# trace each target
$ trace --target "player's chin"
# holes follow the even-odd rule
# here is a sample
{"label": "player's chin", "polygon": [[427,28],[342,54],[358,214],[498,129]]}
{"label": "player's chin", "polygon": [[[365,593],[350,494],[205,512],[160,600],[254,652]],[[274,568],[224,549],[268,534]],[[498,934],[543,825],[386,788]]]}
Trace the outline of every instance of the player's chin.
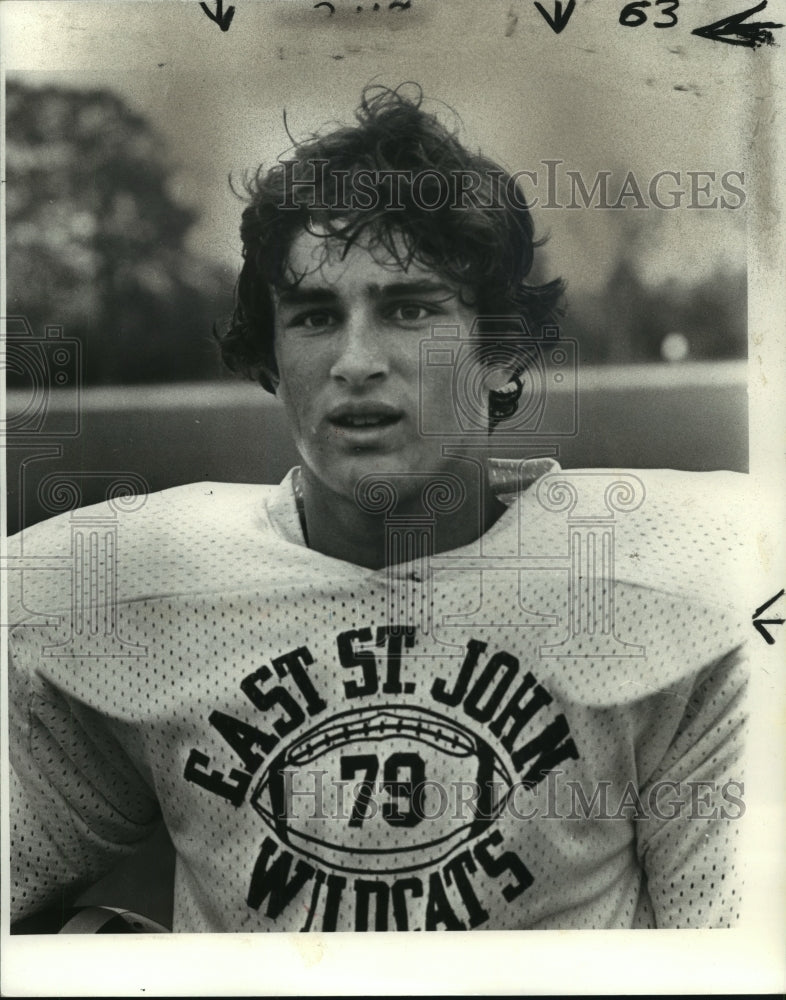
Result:
{"label": "player's chin", "polygon": [[362,506],[372,505],[370,509],[384,508],[393,503],[417,483],[422,487],[422,475],[436,472],[422,456],[404,450],[378,451],[373,452],[362,450],[335,455],[332,461],[322,463],[320,478],[336,493],[357,500],[362,492]]}

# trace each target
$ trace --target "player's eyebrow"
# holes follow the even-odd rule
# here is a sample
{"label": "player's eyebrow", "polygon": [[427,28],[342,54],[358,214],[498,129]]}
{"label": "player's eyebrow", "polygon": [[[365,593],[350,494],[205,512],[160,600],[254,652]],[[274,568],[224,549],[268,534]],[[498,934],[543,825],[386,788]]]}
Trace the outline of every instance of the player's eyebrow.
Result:
{"label": "player's eyebrow", "polygon": [[[441,281],[426,279],[412,279],[384,284],[372,283],[366,286],[365,291],[369,298],[383,303],[394,302],[420,296],[431,298],[437,297],[442,301],[448,301],[457,295],[456,289]],[[288,309],[296,309],[312,306],[334,306],[340,303],[341,295],[331,286],[303,287],[299,285],[288,289],[283,289],[277,293],[277,307]]]}
{"label": "player's eyebrow", "polygon": [[[452,297],[457,294],[455,289],[443,282],[426,279],[416,279],[411,281],[401,281],[383,285],[375,283],[369,284],[365,290],[369,297],[380,299],[393,299],[416,295]],[[306,287],[297,286],[278,292],[278,300],[281,305],[305,305],[335,300],[341,296],[330,286]]]}
{"label": "player's eyebrow", "polygon": [[424,279],[409,281],[397,282],[382,286],[371,286],[370,291],[377,297],[385,299],[405,297],[415,295],[440,295],[446,298],[454,297],[457,291],[446,283]]}
{"label": "player's eyebrow", "polygon": [[335,291],[328,287],[304,288],[297,286],[293,288],[282,290],[276,294],[279,305],[290,306],[297,306],[315,304],[321,304],[336,301],[338,297]]}

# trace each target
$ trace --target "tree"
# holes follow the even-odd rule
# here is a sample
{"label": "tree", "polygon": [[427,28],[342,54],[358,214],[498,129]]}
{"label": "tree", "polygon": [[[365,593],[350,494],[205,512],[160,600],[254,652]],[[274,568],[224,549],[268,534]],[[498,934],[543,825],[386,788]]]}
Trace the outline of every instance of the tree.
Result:
{"label": "tree", "polygon": [[730,270],[719,267],[698,281],[681,281],[673,277],[650,285],[643,281],[627,248],[622,248],[603,288],[569,303],[568,313],[563,324],[564,335],[579,340],[581,361],[591,364],[614,363],[637,363],[662,360],[662,343],[669,333],[680,333],[685,339],[689,359],[694,360],[713,360],[745,358],[747,350],[747,277],[744,271]]}
{"label": "tree", "polygon": [[145,119],[131,110],[122,99],[105,89],[83,90],[51,86],[36,88],[9,79],[6,94],[7,236],[7,313],[25,315],[37,333],[47,324],[58,324],[83,343],[83,376],[86,383],[115,383],[215,377],[221,373],[211,336],[212,319],[228,309],[228,282],[218,266],[187,251],[184,240],[198,215],[174,196],[168,187],[171,169],[163,151],[163,143]]}

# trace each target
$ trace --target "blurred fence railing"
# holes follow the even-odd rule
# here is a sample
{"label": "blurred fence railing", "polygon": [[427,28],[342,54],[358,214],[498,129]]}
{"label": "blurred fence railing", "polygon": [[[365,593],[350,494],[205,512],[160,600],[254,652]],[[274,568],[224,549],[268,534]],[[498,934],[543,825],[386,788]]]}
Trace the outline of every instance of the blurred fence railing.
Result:
{"label": "blurred fence railing", "polygon": [[[78,394],[57,389],[38,401],[23,390],[8,391],[6,401],[7,512],[9,533],[52,515],[69,502],[84,505],[103,499],[109,484],[126,478],[131,486],[157,490],[192,481],[277,482],[298,459],[280,404],[257,386],[238,382],[84,389]],[[747,470],[748,454],[746,365],[745,361],[581,368],[578,378],[578,410],[570,381],[550,387],[548,427],[576,432],[556,437],[545,432],[528,436],[527,454],[554,454],[566,468],[609,467]],[[521,454],[522,448],[507,448],[501,435],[495,449],[501,455]],[[72,483],[70,499],[52,491],[62,480]]]}

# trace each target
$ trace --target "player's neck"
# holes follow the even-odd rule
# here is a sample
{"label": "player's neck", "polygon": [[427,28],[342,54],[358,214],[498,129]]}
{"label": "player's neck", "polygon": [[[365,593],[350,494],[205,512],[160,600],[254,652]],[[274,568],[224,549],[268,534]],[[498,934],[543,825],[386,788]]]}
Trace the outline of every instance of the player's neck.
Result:
{"label": "player's neck", "polygon": [[429,510],[424,504],[421,493],[399,502],[395,508],[395,523],[403,529],[421,527],[426,530],[407,531],[407,546],[397,557],[388,551],[392,510],[375,513],[361,510],[356,501],[329,490],[304,467],[300,479],[302,494],[302,509],[308,546],[326,555],[371,569],[380,569],[391,562],[415,559],[427,554],[427,547],[434,554],[469,545],[489,529],[504,512],[505,506],[493,493],[485,473],[479,483],[476,473],[461,479],[465,498],[453,508],[439,514],[434,508],[453,506],[447,497],[436,495],[436,501]]}

